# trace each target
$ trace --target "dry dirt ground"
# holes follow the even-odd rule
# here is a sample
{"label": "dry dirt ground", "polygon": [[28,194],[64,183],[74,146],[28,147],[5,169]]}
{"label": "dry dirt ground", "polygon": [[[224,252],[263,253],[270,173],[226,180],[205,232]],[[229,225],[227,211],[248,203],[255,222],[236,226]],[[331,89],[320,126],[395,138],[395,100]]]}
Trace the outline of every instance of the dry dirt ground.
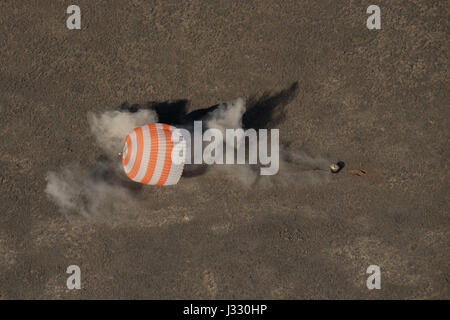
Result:
{"label": "dry dirt ground", "polygon": [[[22,1],[2,0],[0,8],[0,298],[50,299],[109,298],[252,298],[286,299],[359,298],[365,299],[450,298],[448,185],[449,129],[449,0],[377,1],[381,9],[382,30],[366,29],[366,9],[373,2],[353,0],[237,1],[75,1],[82,11],[82,30],[66,29],[66,9],[73,1]],[[305,178],[247,188],[221,172],[183,179],[177,186],[164,188],[146,186],[137,193],[142,208],[131,218],[120,220],[136,207],[115,209],[117,221],[82,219],[69,221],[45,193],[47,173],[74,164],[89,169],[103,153],[93,139],[87,120],[87,113],[118,109],[125,101],[129,104],[186,99],[190,111],[239,97],[263,97],[278,103],[277,96],[297,81],[299,88],[283,109],[285,118],[279,125],[281,142],[311,155],[347,163],[342,173],[314,181]],[[381,267],[381,290],[366,289],[366,268],[373,263]],[[68,290],[66,268],[73,264],[81,266],[82,290]],[[349,173],[360,169],[367,171],[362,177]]]}

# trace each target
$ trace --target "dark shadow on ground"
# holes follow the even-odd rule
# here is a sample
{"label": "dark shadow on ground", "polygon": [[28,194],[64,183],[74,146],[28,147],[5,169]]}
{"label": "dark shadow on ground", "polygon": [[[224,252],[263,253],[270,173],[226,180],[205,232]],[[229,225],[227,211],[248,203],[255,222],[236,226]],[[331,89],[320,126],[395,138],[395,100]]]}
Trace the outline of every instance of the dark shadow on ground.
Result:
{"label": "dark shadow on ground", "polygon": [[298,94],[298,82],[294,82],[290,87],[274,94],[267,92],[260,97],[253,96],[248,99],[246,106],[246,111],[243,116],[243,125],[244,129],[254,128],[255,129],[267,129],[279,124],[284,120],[286,115],[285,111],[286,107]]}
{"label": "dark shadow on ground", "polygon": [[[245,130],[251,128],[258,129],[269,128],[279,124],[285,119],[285,107],[298,95],[298,82],[294,82],[290,87],[281,91],[274,93],[266,92],[260,96],[251,96],[246,103],[246,111],[243,116],[243,126]],[[188,113],[187,109],[189,101],[185,99],[169,101],[158,102],[156,101],[150,101],[144,104],[129,104],[126,100],[120,107],[121,111],[136,112],[140,109],[145,109],[154,110],[158,116],[159,122],[176,126],[177,125],[188,124],[194,121],[203,120],[213,111],[216,110],[219,104],[211,106],[207,108],[199,109]]]}

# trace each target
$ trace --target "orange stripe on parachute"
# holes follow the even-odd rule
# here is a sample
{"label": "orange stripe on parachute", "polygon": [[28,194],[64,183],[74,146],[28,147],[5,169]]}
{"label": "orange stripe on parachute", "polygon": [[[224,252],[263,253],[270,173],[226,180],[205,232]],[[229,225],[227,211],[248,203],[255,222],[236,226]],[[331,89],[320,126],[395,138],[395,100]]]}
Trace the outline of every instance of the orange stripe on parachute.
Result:
{"label": "orange stripe on parachute", "polygon": [[129,135],[126,137],[127,153],[126,157],[122,159],[122,163],[124,167],[126,167],[131,157],[132,149],[131,143],[131,139]]}
{"label": "orange stripe on parachute", "polygon": [[151,146],[149,162],[144,178],[140,182],[147,185],[151,179],[152,178],[154,173],[157,160],[158,152],[158,136],[156,126],[155,124],[149,124],[148,127],[149,127],[151,142]]}
{"label": "orange stripe on parachute", "polygon": [[171,155],[172,157],[173,143],[171,138],[172,136],[170,129],[170,126],[166,124],[163,124],[163,128],[165,136],[166,146],[164,165],[160,178],[156,185],[164,185],[166,182],[169,175],[172,162]]}
{"label": "orange stripe on parachute", "polygon": [[137,152],[135,161],[133,165],[133,167],[128,175],[130,179],[134,179],[136,176],[138,172],[141,165],[142,158],[143,154],[143,136],[142,127],[141,129],[140,127],[135,129],[137,140]]}

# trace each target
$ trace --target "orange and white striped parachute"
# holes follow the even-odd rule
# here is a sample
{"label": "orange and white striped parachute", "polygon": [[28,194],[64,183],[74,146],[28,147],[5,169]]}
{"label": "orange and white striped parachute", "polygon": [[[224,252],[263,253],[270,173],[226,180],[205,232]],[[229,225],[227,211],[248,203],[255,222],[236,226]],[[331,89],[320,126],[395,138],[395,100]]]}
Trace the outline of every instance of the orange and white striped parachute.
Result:
{"label": "orange and white striped parachute", "polygon": [[125,144],[122,155],[122,161],[123,167],[127,176],[134,181],[144,184],[157,185],[172,185],[177,184],[183,172],[186,154],[186,141],[179,131],[174,127],[166,124],[154,123],[135,128],[125,139]]}

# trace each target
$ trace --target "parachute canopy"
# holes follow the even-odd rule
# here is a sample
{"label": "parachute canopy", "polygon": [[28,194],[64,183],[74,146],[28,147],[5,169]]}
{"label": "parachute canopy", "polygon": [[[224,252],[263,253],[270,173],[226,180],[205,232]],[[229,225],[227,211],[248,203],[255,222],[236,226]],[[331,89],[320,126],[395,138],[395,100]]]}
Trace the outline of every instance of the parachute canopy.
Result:
{"label": "parachute canopy", "polygon": [[127,176],[134,181],[144,184],[157,185],[172,185],[177,184],[183,172],[186,154],[186,142],[179,130],[172,126],[166,124],[154,123],[135,128],[125,139],[125,144],[122,155],[122,162],[124,170]]}

